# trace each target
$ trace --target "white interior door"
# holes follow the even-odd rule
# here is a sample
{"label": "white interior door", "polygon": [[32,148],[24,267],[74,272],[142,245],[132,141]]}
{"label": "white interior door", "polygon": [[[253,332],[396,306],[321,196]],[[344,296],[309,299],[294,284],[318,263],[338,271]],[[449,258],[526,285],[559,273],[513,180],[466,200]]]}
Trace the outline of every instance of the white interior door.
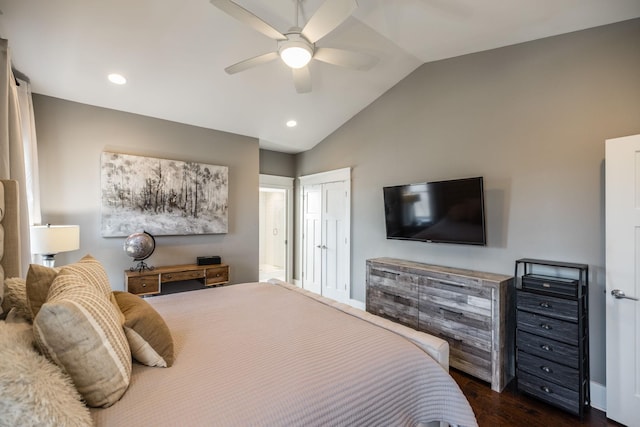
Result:
{"label": "white interior door", "polygon": [[301,199],[301,230],[302,234],[301,253],[302,284],[304,288],[344,303],[350,303],[350,168],[343,169],[300,177]]}
{"label": "white interior door", "polygon": [[640,135],[606,140],[606,209],[606,373],[607,417],[628,426],[640,426],[640,304],[637,300],[640,296]]}
{"label": "white interior door", "polygon": [[322,292],[322,221],[322,185],[307,185],[303,187],[303,269],[302,280],[303,288],[319,294]]}
{"label": "white interior door", "polygon": [[349,198],[348,189],[344,181],[323,184],[322,189],[323,193],[322,204],[322,274],[322,295],[344,302],[349,300],[348,278],[345,274],[345,264],[343,260],[349,256],[349,246],[348,237],[346,233],[348,222],[346,204]]}

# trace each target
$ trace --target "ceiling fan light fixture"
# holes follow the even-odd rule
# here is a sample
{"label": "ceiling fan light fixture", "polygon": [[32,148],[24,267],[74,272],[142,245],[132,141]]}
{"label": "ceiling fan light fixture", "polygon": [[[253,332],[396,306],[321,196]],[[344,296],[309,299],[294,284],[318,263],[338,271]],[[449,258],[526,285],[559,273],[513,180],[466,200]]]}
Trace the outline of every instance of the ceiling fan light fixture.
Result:
{"label": "ceiling fan light fixture", "polygon": [[278,53],[285,64],[291,68],[297,69],[306,66],[313,56],[313,46],[299,34],[293,33],[291,34],[287,34],[288,39],[280,42],[279,46]]}

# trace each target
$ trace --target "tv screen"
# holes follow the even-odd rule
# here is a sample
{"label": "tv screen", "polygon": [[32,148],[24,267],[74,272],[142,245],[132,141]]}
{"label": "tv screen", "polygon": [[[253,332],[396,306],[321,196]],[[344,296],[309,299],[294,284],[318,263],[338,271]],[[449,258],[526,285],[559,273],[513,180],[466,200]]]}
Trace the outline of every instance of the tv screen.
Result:
{"label": "tv screen", "polygon": [[387,239],[400,239],[430,242],[467,244],[474,245],[486,245],[484,210],[483,177],[481,177],[383,187]]}

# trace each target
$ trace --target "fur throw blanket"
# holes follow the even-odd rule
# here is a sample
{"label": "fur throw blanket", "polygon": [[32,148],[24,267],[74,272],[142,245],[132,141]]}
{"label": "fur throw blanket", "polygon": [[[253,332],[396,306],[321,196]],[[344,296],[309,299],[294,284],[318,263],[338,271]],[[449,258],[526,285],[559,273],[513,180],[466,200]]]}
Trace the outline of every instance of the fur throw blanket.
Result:
{"label": "fur throw blanket", "polygon": [[32,326],[28,323],[11,323],[0,320],[0,426],[91,426],[92,420],[88,409],[82,402],[80,396],[70,379],[60,368],[49,361],[34,349]]}

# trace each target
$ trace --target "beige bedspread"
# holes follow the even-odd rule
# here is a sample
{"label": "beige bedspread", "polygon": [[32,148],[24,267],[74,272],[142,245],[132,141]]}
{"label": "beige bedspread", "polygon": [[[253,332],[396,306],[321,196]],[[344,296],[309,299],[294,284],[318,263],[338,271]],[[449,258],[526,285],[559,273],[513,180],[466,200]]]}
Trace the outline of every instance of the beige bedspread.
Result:
{"label": "beige bedspread", "polygon": [[91,409],[97,426],[235,426],[332,425],[407,426],[439,420],[461,425],[477,426],[472,410],[457,385],[444,369],[415,344],[393,332],[321,303],[294,289],[273,284],[250,283],[162,296],[147,299],[167,321],[175,340],[176,360],[171,368],[155,368],[134,364],[131,385],[121,400],[108,409]]}

